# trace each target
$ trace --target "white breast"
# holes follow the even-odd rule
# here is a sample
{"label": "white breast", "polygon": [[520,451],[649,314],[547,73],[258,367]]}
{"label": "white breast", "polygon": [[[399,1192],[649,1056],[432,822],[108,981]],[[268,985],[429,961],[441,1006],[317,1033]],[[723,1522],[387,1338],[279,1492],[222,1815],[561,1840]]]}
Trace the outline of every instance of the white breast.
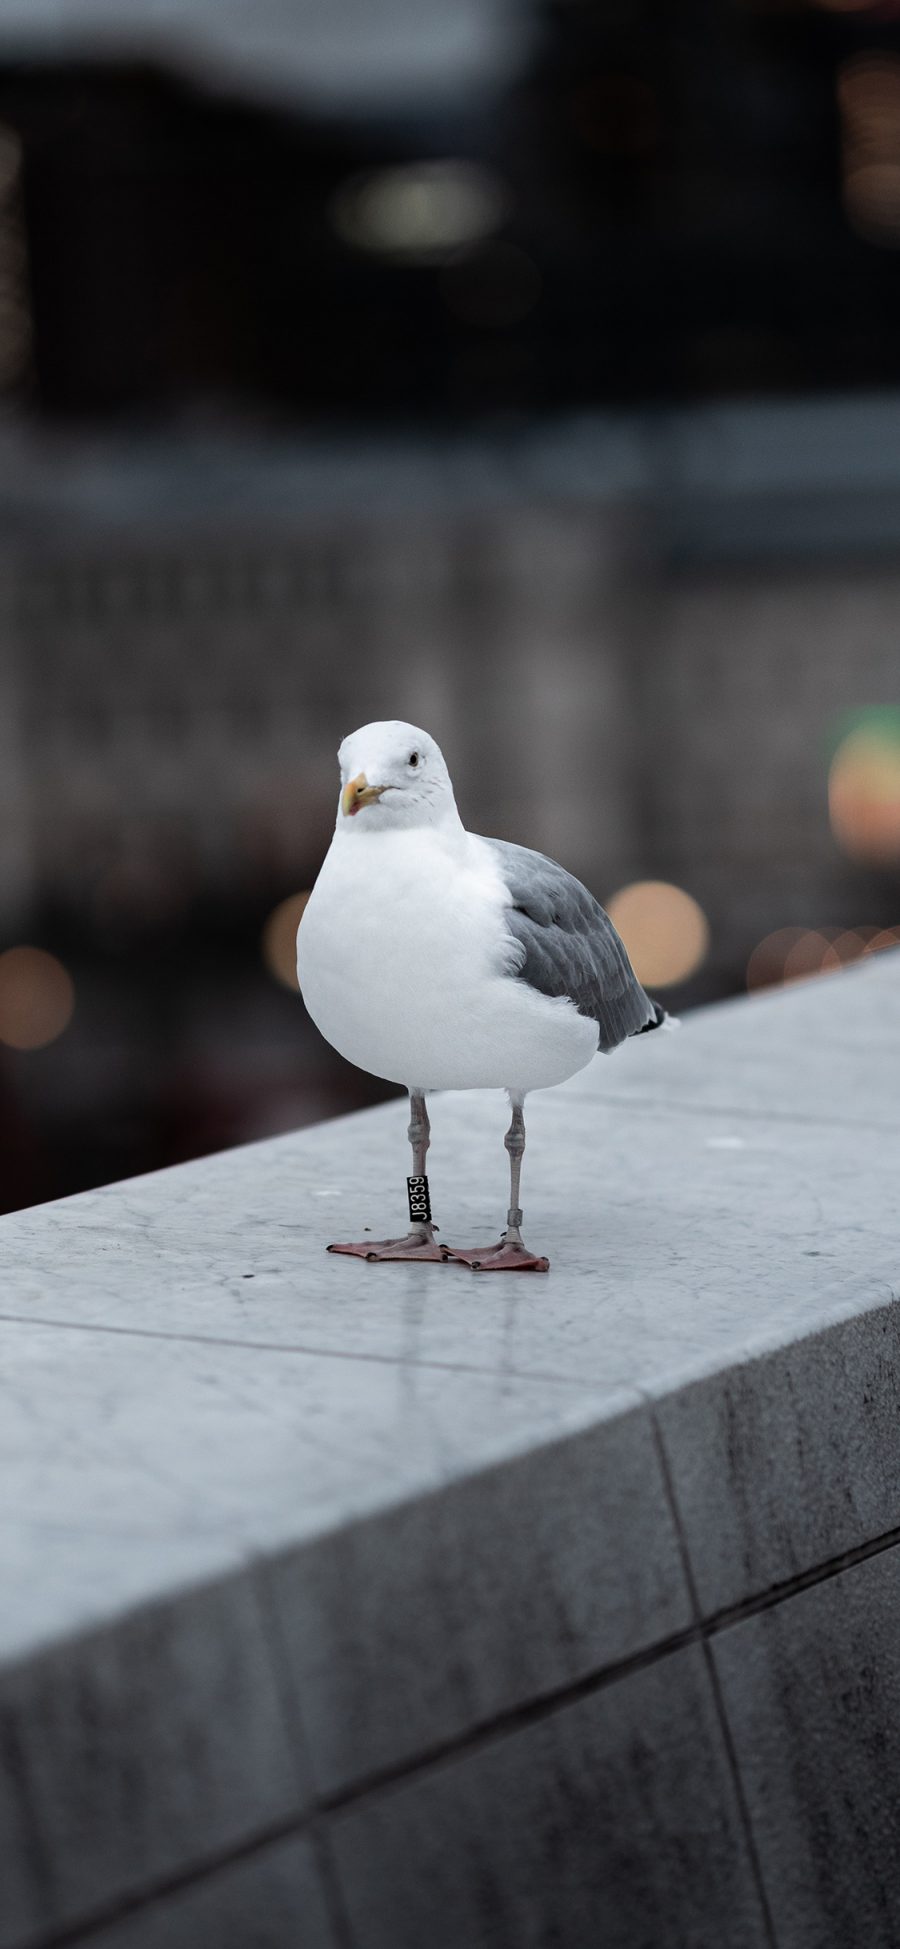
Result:
{"label": "white breast", "polygon": [[509,898],[490,848],[473,835],[422,828],[359,835],[338,830],[304,913],[298,936],[298,977],[308,1011],[326,1039],[349,1061],[387,1080],[422,1089],[498,1087],[526,1090],[560,1082],[585,1065],[597,1050],[597,1029],[566,1000],[545,998],[511,976],[521,954],[502,917]]}

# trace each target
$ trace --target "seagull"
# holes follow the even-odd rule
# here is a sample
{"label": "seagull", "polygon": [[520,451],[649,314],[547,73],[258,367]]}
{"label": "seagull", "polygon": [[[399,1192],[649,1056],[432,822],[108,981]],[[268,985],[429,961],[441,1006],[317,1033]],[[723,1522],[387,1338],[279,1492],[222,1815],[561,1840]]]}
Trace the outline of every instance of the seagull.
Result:
{"label": "seagull", "polygon": [[[402,721],[372,722],[343,739],[338,755],[341,781],[334,837],[304,911],[297,938],[297,978],[309,1013],[323,1036],[351,1063],[408,1090],[413,1171],[408,1182],[411,1230],[406,1237],[333,1244],[326,1249],[375,1261],[459,1261],[476,1270],[548,1270],[548,1258],[529,1252],[523,1240],[519,1180],[525,1144],[524,1103],[527,1092],[559,1084],[628,1037],[668,1024],[670,1017],[644,993],[608,914],[585,887],[559,864],[521,845],[468,832],[462,823],[446,763],[433,737]],[[425,1098],[433,1091],[499,1088],[508,1093],[512,1120],[505,1138],[511,1172],[506,1230],[495,1245],[461,1249],[437,1242],[425,1168],[431,1133]]]}

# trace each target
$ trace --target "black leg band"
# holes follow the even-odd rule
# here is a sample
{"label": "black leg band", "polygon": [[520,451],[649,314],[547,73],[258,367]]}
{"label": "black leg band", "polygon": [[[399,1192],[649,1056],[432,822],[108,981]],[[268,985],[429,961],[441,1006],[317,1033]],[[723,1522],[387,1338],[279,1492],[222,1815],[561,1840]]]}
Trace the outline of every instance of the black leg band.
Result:
{"label": "black leg band", "polygon": [[410,1224],[431,1222],[431,1208],[427,1175],[418,1176],[409,1176],[407,1180]]}

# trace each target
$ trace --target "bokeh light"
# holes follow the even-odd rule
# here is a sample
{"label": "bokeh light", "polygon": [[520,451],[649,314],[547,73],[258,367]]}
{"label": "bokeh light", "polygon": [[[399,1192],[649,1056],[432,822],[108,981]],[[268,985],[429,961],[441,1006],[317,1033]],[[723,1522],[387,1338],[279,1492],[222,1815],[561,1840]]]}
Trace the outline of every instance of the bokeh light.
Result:
{"label": "bokeh light", "polygon": [[287,897],[274,908],[265,921],[261,938],[263,960],[270,973],[276,980],[296,993],[298,989],[296,966],[296,941],[297,931],[310,894],[310,889]]}
{"label": "bokeh light", "polygon": [[481,242],[495,231],[507,213],[509,198],[505,187],[490,171],[467,161],[446,160],[421,162],[366,172],[347,181],[332,201],[332,218],[339,237],[354,248],[402,259],[439,262],[460,249]]}
{"label": "bokeh light", "polygon": [[900,946],[900,927],[880,930],[868,940],[864,949],[864,954],[869,955]]}
{"label": "bokeh light", "polygon": [[899,943],[900,934],[868,924],[851,929],[829,926],[812,929],[793,925],[776,930],[761,941],[750,956],[747,971],[747,985],[751,990],[784,983],[838,970],[856,960]]}
{"label": "bokeh light", "polygon": [[0,390],[13,386],[20,380],[27,365],[31,346],[31,321],[27,286],[26,241],[21,199],[22,143],[17,131],[0,123]]}
{"label": "bokeh light", "polygon": [[887,865],[900,860],[900,710],[884,709],[865,713],[840,741],[831,763],[828,785],[829,815],[834,836],[841,848],[853,859],[873,865]]}
{"label": "bokeh light", "polygon": [[5,198],[17,184],[21,174],[22,160],[22,146],[21,139],[16,131],[6,124],[0,124],[0,198]]}
{"label": "bokeh light", "polygon": [[663,881],[643,881],[630,884],[614,894],[607,904],[609,915],[621,936],[639,980],[650,988],[666,987],[687,979],[702,965],[709,947],[709,926],[705,915],[696,900],[681,888]]}
{"label": "bokeh light", "polygon": [[886,247],[900,246],[900,59],[888,53],[874,52],[854,57],[843,64],[838,74],[837,93],[843,128],[843,197],[845,210],[852,227],[869,242]]}
{"label": "bokeh light", "polygon": [[11,948],[0,955],[0,1042],[16,1050],[34,1050],[53,1043],[67,1027],[74,1011],[75,999],[73,983],[67,971],[55,956],[38,948],[23,945]]}
{"label": "bokeh light", "polygon": [[900,244],[900,160],[862,164],[847,174],[844,187],[844,205],[853,227],[870,241],[884,246]]}
{"label": "bokeh light", "polygon": [[785,957],[783,979],[788,982],[839,969],[841,961],[836,951],[830,931],[816,929],[804,932],[788,951]]}
{"label": "bokeh light", "polygon": [[882,931],[874,925],[863,925],[855,928],[838,931],[831,945],[840,962],[844,963],[858,958],[870,951],[876,939],[880,939]]}

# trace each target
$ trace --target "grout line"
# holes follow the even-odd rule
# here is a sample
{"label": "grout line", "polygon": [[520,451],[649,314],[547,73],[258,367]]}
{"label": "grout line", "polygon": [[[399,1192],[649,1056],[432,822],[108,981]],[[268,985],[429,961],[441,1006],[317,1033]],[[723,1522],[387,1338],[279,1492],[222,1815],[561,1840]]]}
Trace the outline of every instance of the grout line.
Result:
{"label": "grout line", "polygon": [[687,1626],[648,1647],[500,1713],[449,1738],[425,1754],[381,1768],[321,1798],[319,1804],[323,1812],[337,1812],[381,1788],[401,1783],[460,1755],[490,1745],[494,1738],[510,1735],[651,1666],[690,1645],[702,1644],[745,1620],[775,1608],[796,1595],[900,1544],[900,1526],[809,1570],[772,1585],[768,1589]]}
{"label": "grout line", "polygon": [[318,1871],[323,1900],[328,1915],[337,1949],[356,1949],[356,1940],[351,1927],[337,1865],[333,1853],[327,1825],[321,1815],[317,1814],[310,1825],[309,1838]]}
{"label": "grout line", "polygon": [[762,1614],[810,1588],[900,1545],[900,1530],[898,1526],[805,1572],[771,1585],[767,1590],[718,1611],[645,1649],[501,1713],[442,1742],[428,1752],[376,1770],[331,1793],[319,1796],[314,1812],[275,1823],[220,1855],[194,1864],[148,1889],[109,1905],[107,1909],[40,1939],[40,1949],[71,1949],[124,1918],[184,1890],[288,1837],[306,1832],[323,1817],[338,1814],[379,1791],[412,1782],[470,1753],[477,1753],[583,1699],[589,1698],[691,1645],[710,1646],[714,1637],[751,1617]]}
{"label": "grout line", "polygon": [[118,1898],[78,1921],[67,1924],[54,1932],[35,1938],[34,1949],[70,1949],[103,1934],[120,1922],[203,1883],[219,1873],[250,1859],[270,1846],[301,1835],[307,1823],[293,1816],[272,1824],[249,1839],[232,1845],[227,1851],[204,1859],[155,1883],[152,1889]]}
{"label": "grout line", "polygon": [[275,1684],[295,1765],[298,1788],[302,1798],[307,1785],[311,1786],[313,1799],[307,1831],[314,1856],[321,1888],[337,1949],[355,1949],[355,1944],[316,1788],[313,1755],[304,1720],[302,1704],[292,1673],[283,1617],[277,1595],[271,1561],[263,1558],[257,1567],[256,1582],[265,1635],[268,1640]]}
{"label": "grout line", "polygon": [[771,1949],[777,1949],[774,1921],[748,1805],[732,1730],[726,1711],[724,1696],[709,1633],[704,1630],[698,1591],[685,1529],[661,1429],[652,1403],[647,1402],[649,1417],[662,1480],[680,1556],[693,1617],[701,1633],[701,1649],[714,1709],[718,1722],[727,1764],[731,1776],[736,1806],[765,1931]]}
{"label": "grout line", "polygon": [[578,1703],[651,1666],[663,1658],[700,1641],[701,1633],[696,1626],[688,1626],[660,1643],[528,1701],[508,1708],[489,1719],[445,1739],[429,1753],[388,1764],[325,1795],[319,1803],[323,1812],[339,1814],[375,1792],[402,1785],[469,1754],[489,1748],[495,1740],[505,1738],[549,1718],[562,1709]]}
{"label": "grout line", "polygon": [[[346,1362],[362,1361],[395,1369],[413,1367],[452,1373],[548,1383],[585,1392],[583,1377],[538,1370],[522,1370],[504,1367],[499,1376],[497,1366],[414,1358],[405,1353],[385,1354],[359,1349],[342,1350],[301,1343],[184,1333],[173,1333],[145,1327],[121,1326],[106,1322],[81,1321],[0,1312],[0,1324],[35,1326],[65,1331],[157,1340],[175,1345],[190,1344],[206,1347],[224,1347],[260,1353],[279,1353]],[[624,1380],[611,1391],[616,1394],[634,1390],[634,1382]],[[600,1402],[609,1397],[605,1388],[598,1397]]]}
{"label": "grout line", "polygon": [[767,1591],[736,1602],[711,1615],[705,1627],[710,1636],[714,1636],[799,1594],[887,1551],[900,1545],[900,1524],[863,1544],[857,1545],[818,1565],[769,1586]]}
{"label": "grout line", "polygon": [[52,1899],[56,1892],[56,1872],[51,1850],[45,1845],[45,1837],[38,1814],[34,1777],[23,1727],[14,1712],[0,1714],[0,1766],[11,1791],[14,1825],[18,1809],[21,1844],[21,1856],[25,1882],[40,1890],[44,1899]]}
{"label": "grout line", "polygon": [[739,1819],[743,1829],[751,1871],[756,1888],[765,1931],[772,1949],[778,1949],[773,1912],[767,1889],[731,1725],[728,1716],[720,1676],[715,1660],[711,1638],[704,1637],[702,1649],[715,1710],[718,1717],[727,1762],[732,1778]]}

